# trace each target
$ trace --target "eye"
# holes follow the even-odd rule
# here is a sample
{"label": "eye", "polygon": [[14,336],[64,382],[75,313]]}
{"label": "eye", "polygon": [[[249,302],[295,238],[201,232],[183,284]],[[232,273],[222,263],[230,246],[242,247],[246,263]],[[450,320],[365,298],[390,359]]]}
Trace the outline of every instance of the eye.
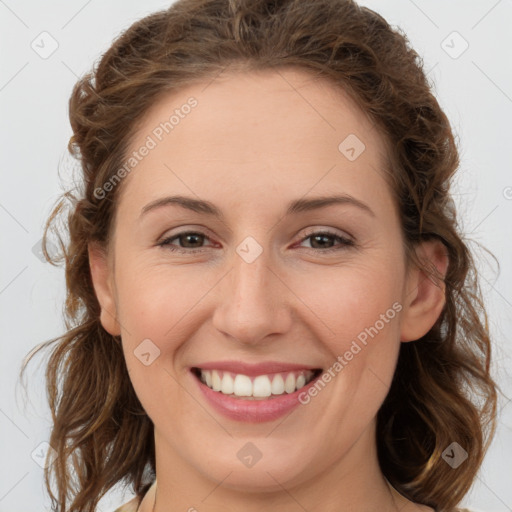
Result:
{"label": "eye", "polygon": [[[311,250],[312,248],[314,250],[318,248],[321,249],[314,252],[323,252],[323,253],[343,250],[351,246],[355,246],[354,241],[335,232],[327,230],[315,231],[310,233],[300,241],[303,242],[310,239]],[[326,248],[326,244],[329,245],[329,239],[340,241],[339,245],[334,247],[330,246]]]}
{"label": "eye", "polygon": [[[355,245],[354,241],[337,233],[326,230],[321,231],[314,231],[308,234],[306,237],[302,238],[301,243],[307,240],[311,240],[309,249],[315,252],[320,252],[324,253],[342,250]],[[206,240],[211,240],[208,236],[202,232],[190,231],[185,231],[166,238],[157,244],[158,245],[174,252],[184,253],[193,253],[204,252],[201,244]],[[328,239],[340,242],[337,246],[332,247],[332,243]],[[173,244],[174,241],[179,241],[180,247]]]}
{"label": "eye", "polygon": [[[176,251],[182,253],[191,253],[202,252],[197,244],[205,239],[209,239],[209,237],[203,233],[199,232],[191,231],[185,231],[172,236],[165,239],[158,243],[158,245],[172,251]],[[186,250],[183,250],[175,245],[171,243],[176,240],[179,240],[180,243],[185,243]],[[189,243],[193,247],[187,247]]]}

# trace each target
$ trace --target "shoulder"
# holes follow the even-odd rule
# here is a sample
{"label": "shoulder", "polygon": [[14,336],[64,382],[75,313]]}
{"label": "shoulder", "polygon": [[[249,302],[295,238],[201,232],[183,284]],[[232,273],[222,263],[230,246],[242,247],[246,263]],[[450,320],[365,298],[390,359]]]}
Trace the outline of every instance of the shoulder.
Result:
{"label": "shoulder", "polygon": [[[414,508],[414,512],[438,512],[438,510],[428,506],[419,504],[420,503],[414,503],[411,512],[413,512]],[[465,508],[452,508],[448,510],[450,511],[448,512],[476,512],[476,511]],[[409,508],[407,507],[403,509],[402,510],[401,508],[402,512],[408,512]]]}
{"label": "shoulder", "polygon": [[114,510],[114,512],[136,512],[144,510],[142,503],[149,500],[151,503],[155,499],[156,485],[156,478],[144,496],[144,499],[138,500],[137,496],[134,497],[129,501],[123,505]]}
{"label": "shoulder", "polygon": [[476,512],[478,511],[468,509],[466,508],[457,508],[459,507],[451,509],[450,508],[450,512]]}
{"label": "shoulder", "polygon": [[133,499],[121,506],[117,508],[114,512],[137,512],[138,504],[137,497],[134,497]]}

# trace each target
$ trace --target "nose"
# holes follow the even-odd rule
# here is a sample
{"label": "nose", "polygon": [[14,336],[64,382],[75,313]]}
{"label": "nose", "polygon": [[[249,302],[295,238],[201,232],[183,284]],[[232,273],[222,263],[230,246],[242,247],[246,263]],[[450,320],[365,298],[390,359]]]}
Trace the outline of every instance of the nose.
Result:
{"label": "nose", "polygon": [[220,291],[215,311],[213,315],[213,324],[219,331],[243,344],[253,345],[260,344],[271,335],[287,333],[291,326],[291,305],[289,301],[292,294],[277,270],[269,266],[269,261],[264,250],[255,261],[248,263],[237,254],[234,255],[232,268],[219,285]]}

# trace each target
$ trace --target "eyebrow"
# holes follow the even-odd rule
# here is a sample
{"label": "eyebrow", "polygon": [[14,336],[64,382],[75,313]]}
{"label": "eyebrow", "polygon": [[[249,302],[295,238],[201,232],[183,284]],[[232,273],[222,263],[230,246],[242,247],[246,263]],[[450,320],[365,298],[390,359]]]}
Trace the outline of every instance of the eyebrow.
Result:
{"label": "eyebrow", "polygon": [[[337,195],[324,196],[307,199],[302,198],[289,202],[286,212],[286,216],[319,209],[336,204],[354,206],[374,217],[376,216],[369,206],[363,202],[347,194]],[[164,197],[153,201],[144,206],[142,209],[140,217],[155,209],[170,205],[177,205],[183,208],[199,213],[205,214],[219,218],[224,219],[223,212],[212,203],[208,201],[195,199],[187,196],[176,195]]]}

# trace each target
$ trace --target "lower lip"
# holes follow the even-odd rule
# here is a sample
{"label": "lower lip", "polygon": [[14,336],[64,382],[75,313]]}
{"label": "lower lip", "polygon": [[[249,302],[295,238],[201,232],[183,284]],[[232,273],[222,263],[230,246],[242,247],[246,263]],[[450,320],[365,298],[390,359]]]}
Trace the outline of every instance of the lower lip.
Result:
{"label": "lower lip", "polygon": [[245,400],[242,398],[234,398],[219,392],[214,391],[206,385],[191,371],[193,378],[198,384],[201,391],[213,408],[223,415],[234,420],[255,423],[267,422],[275,420],[290,412],[300,404],[299,396],[313,386],[316,381],[321,375],[321,373],[305,386],[293,393],[280,395],[274,398],[255,400]]}

